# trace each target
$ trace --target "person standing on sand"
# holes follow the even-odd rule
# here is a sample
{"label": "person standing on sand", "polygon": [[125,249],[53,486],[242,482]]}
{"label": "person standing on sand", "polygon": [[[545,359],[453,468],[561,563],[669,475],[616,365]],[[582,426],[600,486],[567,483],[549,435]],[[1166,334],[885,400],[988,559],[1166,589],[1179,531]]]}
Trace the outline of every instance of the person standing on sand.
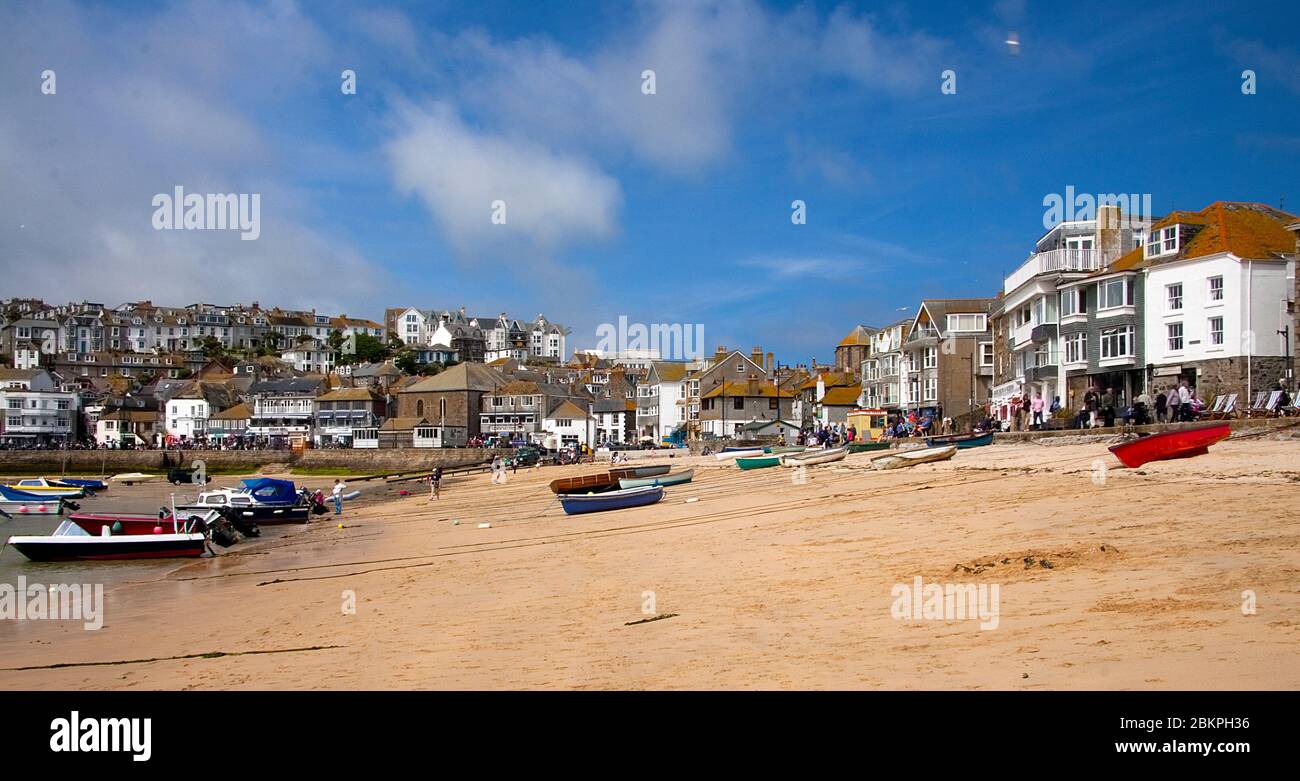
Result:
{"label": "person standing on sand", "polygon": [[430,484],[430,501],[435,500],[440,498],[440,482],[443,472],[442,466],[438,466],[431,472],[429,480]]}
{"label": "person standing on sand", "polygon": [[1178,401],[1178,414],[1177,419],[1184,422],[1192,420],[1191,409],[1191,401],[1192,395],[1186,380],[1180,382],[1177,393]]}
{"label": "person standing on sand", "polygon": [[1036,429],[1041,429],[1044,423],[1044,400],[1040,391],[1036,391],[1034,398],[1031,403],[1032,407],[1032,426]]}
{"label": "person standing on sand", "polygon": [[346,485],[340,479],[336,479],[332,491],[332,496],[335,508],[335,515],[341,515],[342,511],[342,497]]}

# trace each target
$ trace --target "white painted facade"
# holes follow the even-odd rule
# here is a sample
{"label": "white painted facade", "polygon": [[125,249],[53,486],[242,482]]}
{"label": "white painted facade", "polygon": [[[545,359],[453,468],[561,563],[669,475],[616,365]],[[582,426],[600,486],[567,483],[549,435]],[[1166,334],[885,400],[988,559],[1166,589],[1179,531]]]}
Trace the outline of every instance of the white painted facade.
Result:
{"label": "white painted facade", "polygon": [[178,398],[167,401],[166,410],[165,429],[167,434],[178,438],[193,439],[206,437],[207,429],[207,420],[211,413],[210,406],[206,400],[201,398],[185,399]]}

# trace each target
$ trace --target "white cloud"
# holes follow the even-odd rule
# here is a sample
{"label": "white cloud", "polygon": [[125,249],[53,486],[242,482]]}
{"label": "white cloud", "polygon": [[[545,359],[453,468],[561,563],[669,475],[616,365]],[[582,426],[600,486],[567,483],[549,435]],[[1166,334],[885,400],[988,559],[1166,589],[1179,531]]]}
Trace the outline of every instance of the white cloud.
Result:
{"label": "white cloud", "polygon": [[[621,193],[618,183],[591,163],[576,156],[554,152],[528,139],[478,132],[466,125],[448,105],[436,104],[424,110],[409,106],[400,111],[398,134],[386,147],[397,185],[404,192],[419,195],[448,239],[464,251],[487,246],[507,247],[523,239],[540,249],[551,249],[577,239],[609,237],[615,230]],[[493,224],[493,202],[505,202],[505,224]]]}

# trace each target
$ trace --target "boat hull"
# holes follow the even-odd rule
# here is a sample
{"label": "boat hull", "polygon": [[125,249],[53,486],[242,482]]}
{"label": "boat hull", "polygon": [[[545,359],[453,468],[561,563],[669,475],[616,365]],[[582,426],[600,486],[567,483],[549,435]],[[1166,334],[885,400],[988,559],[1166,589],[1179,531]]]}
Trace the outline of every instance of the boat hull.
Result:
{"label": "boat hull", "polygon": [[568,478],[562,478],[551,481],[549,485],[551,491],[556,494],[576,493],[587,491],[598,491],[607,489],[618,481],[608,471],[594,474]]}
{"label": "boat hull", "polygon": [[652,466],[630,467],[623,467],[610,470],[609,475],[616,481],[623,478],[628,478],[635,479],[653,477],[668,474],[671,467],[667,465],[654,465]]}
{"label": "boat hull", "polygon": [[877,457],[871,460],[872,467],[878,470],[884,470],[914,466],[920,464],[948,460],[954,456],[958,448],[953,444],[948,446],[909,451]]}
{"label": "boat hull", "polygon": [[198,513],[209,510],[218,510],[230,517],[255,522],[259,525],[268,525],[309,522],[311,506],[303,504],[286,505],[265,503],[257,503],[250,505],[228,505],[219,507],[200,505],[177,505],[176,510],[185,518],[187,513]]}
{"label": "boat hull", "polygon": [[960,449],[965,449],[989,445],[993,440],[993,433],[989,432],[981,435],[967,435],[947,437],[937,437],[927,438],[926,443],[928,447],[942,447],[950,445],[954,445]]}
{"label": "boat hull", "polygon": [[10,537],[8,543],[31,561],[110,560],[158,558],[189,558],[202,556],[206,548],[204,534],[127,535],[104,537],[68,537],[46,536]]}
{"label": "boat hull", "polygon": [[673,474],[644,478],[623,478],[619,480],[619,487],[624,490],[634,488],[653,486],[670,486],[688,483],[692,481],[694,474],[694,469]]}
{"label": "boat hull", "polygon": [[850,444],[848,448],[849,453],[855,453],[887,450],[890,446],[890,442],[862,442]]}
{"label": "boat hull", "polygon": [[1108,449],[1127,467],[1136,468],[1153,461],[1195,456],[1205,454],[1210,446],[1230,436],[1231,428],[1227,423],[1186,430],[1172,431],[1155,434],[1112,446]]}
{"label": "boat hull", "polygon": [[107,491],[109,487],[105,481],[92,479],[59,478],[57,482],[95,491]]}
{"label": "boat hull", "polygon": [[84,497],[85,493],[84,489],[76,487],[34,486],[13,485],[4,486],[10,490],[45,498],[75,499]]}
{"label": "boat hull", "polygon": [[572,515],[623,509],[654,504],[663,499],[664,491],[663,486],[652,486],[588,495],[560,495],[559,499],[566,514]]}
{"label": "boat hull", "polygon": [[781,455],[772,455],[768,456],[754,456],[737,458],[736,461],[741,470],[750,470],[767,468],[779,466],[782,460]]}
{"label": "boat hull", "polygon": [[54,498],[37,498],[29,500],[12,500],[6,499],[0,500],[0,509],[11,514],[22,515],[58,515],[62,513],[64,508],[62,499]]}
{"label": "boat hull", "polygon": [[715,454],[715,460],[722,461],[743,457],[752,456],[759,456],[763,455],[763,448],[752,448],[750,449],[725,451]]}
{"label": "boat hull", "polygon": [[826,450],[812,450],[792,456],[782,456],[782,463],[787,467],[810,466],[834,462],[842,460],[848,455],[848,450],[844,447]]}

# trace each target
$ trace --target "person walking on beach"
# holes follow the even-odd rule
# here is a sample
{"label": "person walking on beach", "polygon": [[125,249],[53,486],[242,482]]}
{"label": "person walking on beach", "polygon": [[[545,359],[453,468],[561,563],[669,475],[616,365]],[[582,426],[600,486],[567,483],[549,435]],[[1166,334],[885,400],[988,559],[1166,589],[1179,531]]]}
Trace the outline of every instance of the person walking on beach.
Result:
{"label": "person walking on beach", "polygon": [[1036,429],[1041,429],[1044,423],[1044,401],[1041,392],[1035,392],[1035,396],[1031,403],[1032,407],[1032,426]]}
{"label": "person walking on beach", "polygon": [[504,463],[500,455],[494,457],[491,466],[491,480],[492,484],[505,483],[505,470]]}
{"label": "person walking on beach", "polygon": [[336,479],[332,491],[332,496],[336,515],[342,514],[342,496],[346,485],[340,479]]}
{"label": "person walking on beach", "polygon": [[1180,382],[1177,392],[1178,404],[1178,420],[1184,422],[1192,420],[1191,411],[1191,400],[1192,396],[1186,380]]}
{"label": "person walking on beach", "polygon": [[435,500],[440,498],[440,481],[444,470],[439,466],[434,468],[429,477],[430,487],[430,501]]}

